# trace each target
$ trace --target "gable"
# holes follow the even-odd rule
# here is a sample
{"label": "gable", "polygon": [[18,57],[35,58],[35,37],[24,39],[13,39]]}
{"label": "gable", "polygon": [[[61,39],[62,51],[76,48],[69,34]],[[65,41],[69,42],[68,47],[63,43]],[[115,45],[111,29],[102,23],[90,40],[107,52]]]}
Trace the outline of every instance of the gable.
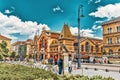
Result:
{"label": "gable", "polygon": [[81,46],[83,43],[85,46],[86,42],[88,42],[92,45],[95,45],[90,39],[86,38],[80,42]]}

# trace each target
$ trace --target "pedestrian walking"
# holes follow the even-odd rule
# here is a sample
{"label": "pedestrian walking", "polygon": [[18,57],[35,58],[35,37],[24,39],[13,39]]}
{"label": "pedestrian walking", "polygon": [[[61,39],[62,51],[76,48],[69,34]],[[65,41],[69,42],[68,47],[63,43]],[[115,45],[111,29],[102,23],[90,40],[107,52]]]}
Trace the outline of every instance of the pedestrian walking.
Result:
{"label": "pedestrian walking", "polygon": [[58,58],[58,62],[57,65],[58,63],[59,72],[60,76],[62,74],[63,66],[63,58],[61,54],[59,60]]}
{"label": "pedestrian walking", "polygon": [[54,64],[57,65],[58,58],[55,56],[54,60]]}
{"label": "pedestrian walking", "polygon": [[93,62],[94,65],[96,61],[94,57]]}
{"label": "pedestrian walking", "polygon": [[69,73],[73,72],[72,71],[72,59],[70,59],[68,63],[69,68],[68,69]]}

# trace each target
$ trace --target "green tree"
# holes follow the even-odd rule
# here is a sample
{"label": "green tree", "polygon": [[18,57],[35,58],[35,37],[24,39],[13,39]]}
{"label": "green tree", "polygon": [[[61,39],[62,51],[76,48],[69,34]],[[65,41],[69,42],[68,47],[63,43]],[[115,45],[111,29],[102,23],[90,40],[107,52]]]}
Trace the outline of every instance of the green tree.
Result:
{"label": "green tree", "polygon": [[33,54],[29,54],[29,59],[33,59]]}
{"label": "green tree", "polygon": [[0,58],[8,57],[8,56],[9,48],[8,50],[6,41],[3,40],[0,44]]}
{"label": "green tree", "polygon": [[18,52],[21,59],[22,57],[22,59],[26,57],[26,44],[22,45],[20,45],[18,49]]}
{"label": "green tree", "polygon": [[10,54],[10,58],[15,58],[16,54],[17,53],[13,52]]}
{"label": "green tree", "polygon": [[20,58],[20,55],[17,55],[14,57],[19,58]]}
{"label": "green tree", "polygon": [[104,55],[106,55],[107,54],[105,50],[103,50],[105,51],[101,53]]}

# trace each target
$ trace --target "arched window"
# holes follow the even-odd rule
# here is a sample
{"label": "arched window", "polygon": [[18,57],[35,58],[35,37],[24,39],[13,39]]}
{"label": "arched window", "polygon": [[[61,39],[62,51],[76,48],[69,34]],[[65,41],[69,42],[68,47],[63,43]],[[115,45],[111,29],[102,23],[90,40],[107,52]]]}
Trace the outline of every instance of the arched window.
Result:
{"label": "arched window", "polygon": [[117,26],[117,32],[120,32],[120,26]]}
{"label": "arched window", "polygon": [[113,54],[113,50],[111,49],[109,49],[109,55]]}
{"label": "arched window", "polygon": [[88,42],[86,42],[86,52],[90,52],[90,46]]}
{"label": "arched window", "polygon": [[93,52],[93,46],[91,46],[91,52]]}
{"label": "arched window", "polygon": [[112,32],[112,28],[110,28],[110,34]]}
{"label": "arched window", "polygon": [[103,52],[103,47],[101,47],[101,52]]}
{"label": "arched window", "polygon": [[109,32],[109,27],[107,30],[108,34]]}
{"label": "arched window", "polygon": [[112,38],[108,38],[108,44],[112,44]]}
{"label": "arched window", "polygon": [[43,37],[42,42],[42,47],[44,47],[45,46],[45,42]]}
{"label": "arched window", "polygon": [[97,44],[96,46],[96,52],[100,51],[99,50],[99,46]]}
{"label": "arched window", "polygon": [[120,56],[120,49],[118,49],[118,53]]}
{"label": "arched window", "polygon": [[117,37],[117,43],[120,43],[120,37]]}
{"label": "arched window", "polygon": [[117,32],[119,32],[119,27],[117,25]]}
{"label": "arched window", "polygon": [[81,45],[81,50],[83,53],[84,49],[84,45]]}
{"label": "arched window", "polygon": [[108,33],[111,33],[112,32],[112,28],[108,28]]}

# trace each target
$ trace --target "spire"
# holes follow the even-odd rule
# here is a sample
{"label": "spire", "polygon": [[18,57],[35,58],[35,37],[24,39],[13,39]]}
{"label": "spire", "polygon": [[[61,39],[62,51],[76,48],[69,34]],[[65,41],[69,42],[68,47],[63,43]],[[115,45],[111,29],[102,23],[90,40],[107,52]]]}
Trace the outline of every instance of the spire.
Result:
{"label": "spire", "polygon": [[63,28],[61,33],[63,38],[72,38],[72,35],[70,30],[67,24],[64,24]]}
{"label": "spire", "polygon": [[36,44],[38,39],[37,31],[36,30],[34,37],[34,44]]}

